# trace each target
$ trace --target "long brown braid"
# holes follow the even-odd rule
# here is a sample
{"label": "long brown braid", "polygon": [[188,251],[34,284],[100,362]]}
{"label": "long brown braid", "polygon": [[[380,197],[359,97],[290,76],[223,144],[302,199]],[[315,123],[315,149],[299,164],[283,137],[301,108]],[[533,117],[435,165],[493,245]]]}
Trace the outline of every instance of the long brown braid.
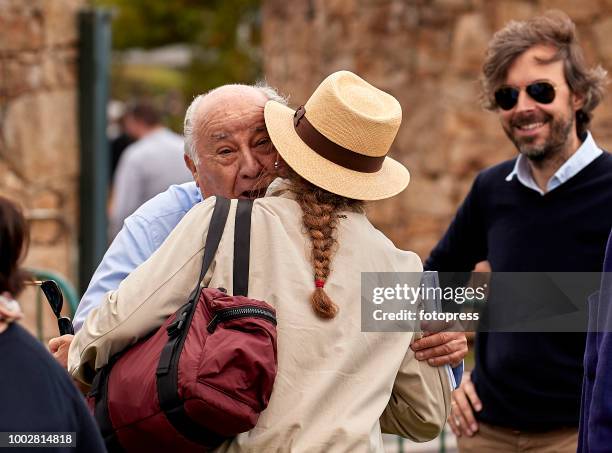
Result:
{"label": "long brown braid", "polygon": [[331,272],[331,262],[337,243],[335,233],[340,211],[364,212],[364,201],[350,199],[332,193],[311,184],[290,170],[289,179],[291,183],[290,190],[294,193],[303,213],[303,224],[312,242],[312,253],[311,258],[313,266],[314,276],[313,286],[317,282],[311,297],[312,308],[318,316],[324,319],[334,318],[340,309],[326,293],[323,287]]}

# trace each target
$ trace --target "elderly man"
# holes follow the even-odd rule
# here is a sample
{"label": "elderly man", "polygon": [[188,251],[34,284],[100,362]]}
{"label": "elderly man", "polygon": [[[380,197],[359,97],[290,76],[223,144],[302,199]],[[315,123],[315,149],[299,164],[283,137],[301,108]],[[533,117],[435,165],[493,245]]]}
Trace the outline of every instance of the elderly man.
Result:
{"label": "elderly man", "polygon": [[[172,187],[146,203],[126,220],[123,228],[106,253],[81,301],[75,317],[75,329],[80,329],[88,313],[102,301],[106,292],[116,289],[121,281],[156,250],[188,211],[205,197],[219,195],[231,198],[254,198],[263,195],[270,181],[270,173],[277,155],[272,146],[265,127],[263,109],[268,99],[287,103],[274,89],[267,86],[225,85],[196,98],[187,110],[184,124],[185,146],[185,161],[193,176],[195,182]],[[462,360],[467,352],[467,343],[462,333],[444,332],[428,336],[413,344],[413,348],[419,350],[418,360],[428,360],[432,366],[450,365],[455,366],[455,378],[458,382],[462,373]],[[66,367],[67,355],[72,336],[63,336],[51,340],[49,344],[51,350],[59,361]]]}
{"label": "elderly man", "polygon": [[[497,113],[505,133],[518,149],[519,156],[488,169],[479,174],[448,230],[427,261],[425,268],[443,271],[469,271],[479,262],[487,259],[493,272],[599,272],[603,260],[606,241],[612,222],[612,157],[600,149],[587,129],[594,109],[602,98],[605,73],[601,68],[588,68],[584,62],[571,20],[561,13],[550,13],[524,22],[511,22],[492,37],[483,68],[483,96],[489,108]],[[474,371],[454,393],[450,424],[457,435],[459,450],[463,452],[502,451],[572,452],[576,451],[585,335],[566,333],[483,333],[477,333]]]}
{"label": "elderly man", "polygon": [[[105,293],[117,288],[122,280],[156,250],[189,210],[205,197],[217,194],[232,198],[253,197],[264,191],[270,181],[266,176],[266,168],[272,168],[276,154],[271,152],[263,116],[263,107],[269,99],[285,102],[273,88],[263,85],[225,85],[195,98],[186,113],[184,128],[185,149],[184,160],[195,181],[173,186],[144,204],[125,220],[123,228],[112,243],[95,273],[79,305],[74,321],[75,329],[80,329],[88,313],[101,302]],[[49,345],[58,360],[64,365],[72,336],[64,336],[51,340]]]}

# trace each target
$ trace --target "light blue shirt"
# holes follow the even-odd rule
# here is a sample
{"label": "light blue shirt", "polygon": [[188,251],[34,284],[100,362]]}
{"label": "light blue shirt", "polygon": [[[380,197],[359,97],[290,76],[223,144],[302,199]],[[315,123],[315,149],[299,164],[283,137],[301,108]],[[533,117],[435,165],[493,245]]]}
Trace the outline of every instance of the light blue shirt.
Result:
{"label": "light blue shirt", "polygon": [[[547,192],[550,192],[560,186],[578,173],[604,152],[596,145],[596,144],[590,132],[588,132],[585,140],[578,149],[557,171],[550,179],[547,184]],[[517,157],[513,171],[505,178],[509,182],[516,176],[518,181],[526,187],[531,189],[537,192],[541,195],[545,195],[546,192],[542,191],[533,178],[530,166],[526,157],[522,154]]]}
{"label": "light blue shirt", "polygon": [[100,304],[105,294],[109,291],[116,290],[123,279],[157,250],[175,227],[191,208],[202,200],[201,194],[194,181],[180,185],[173,185],[166,191],[146,202],[124,221],[123,227],[113,241],[92,278],[89,286],[82,298],[77,309],[74,320],[74,329],[79,331],[89,312]]}

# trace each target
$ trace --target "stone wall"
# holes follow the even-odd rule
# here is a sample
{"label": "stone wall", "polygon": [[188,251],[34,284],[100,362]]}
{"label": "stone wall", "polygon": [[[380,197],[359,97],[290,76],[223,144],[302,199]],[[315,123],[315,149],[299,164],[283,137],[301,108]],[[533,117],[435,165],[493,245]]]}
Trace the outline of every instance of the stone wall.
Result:
{"label": "stone wall", "polygon": [[[79,156],[78,152],[77,93],[77,28],[76,15],[85,0],[0,0],[0,193],[21,203],[31,224],[31,240],[26,266],[52,270],[76,282],[78,185]],[[35,326],[34,290],[28,290],[21,298],[26,314],[25,325],[33,331]],[[52,317],[44,316],[44,323],[48,336],[58,331]],[[45,305],[45,314],[50,315],[50,309]]]}
{"label": "stone wall", "polygon": [[[612,67],[612,1],[586,0],[579,2],[568,0],[512,1],[458,0],[307,0],[296,2],[281,0],[263,0],[263,35],[265,72],[268,82],[290,95],[292,105],[302,104],[322,79],[331,72],[342,69],[354,71],[375,85],[397,97],[403,108],[403,122],[391,155],[405,164],[411,171],[412,181],[405,192],[387,201],[377,203],[370,208],[370,217],[399,247],[414,250],[424,259],[445,230],[479,170],[514,156],[515,150],[503,133],[495,114],[482,110],[478,102],[478,78],[486,45],[493,33],[511,19],[523,19],[552,8],[564,10],[576,23],[589,62],[600,62],[608,69]],[[604,104],[597,109],[592,130],[600,146],[610,149],[612,142],[612,109]]]}

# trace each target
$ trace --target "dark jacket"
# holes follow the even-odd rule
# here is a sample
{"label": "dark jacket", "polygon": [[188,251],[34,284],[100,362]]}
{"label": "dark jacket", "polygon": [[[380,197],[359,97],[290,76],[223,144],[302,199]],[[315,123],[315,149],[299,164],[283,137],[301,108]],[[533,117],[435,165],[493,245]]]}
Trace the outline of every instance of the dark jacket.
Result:
{"label": "dark jacket", "polygon": [[590,309],[589,324],[584,362],[585,373],[584,377],[580,421],[580,430],[578,452],[590,453],[609,452],[612,444],[612,233],[608,241],[600,291],[589,298]]}
{"label": "dark jacket", "polygon": [[40,342],[33,337],[18,324],[11,324],[0,336],[0,432],[57,433],[71,433],[75,440],[75,447],[61,446],[41,448],[19,448],[14,451],[75,452],[97,453],[106,451],[100,434],[82,396],[67,373],[43,346]]}

